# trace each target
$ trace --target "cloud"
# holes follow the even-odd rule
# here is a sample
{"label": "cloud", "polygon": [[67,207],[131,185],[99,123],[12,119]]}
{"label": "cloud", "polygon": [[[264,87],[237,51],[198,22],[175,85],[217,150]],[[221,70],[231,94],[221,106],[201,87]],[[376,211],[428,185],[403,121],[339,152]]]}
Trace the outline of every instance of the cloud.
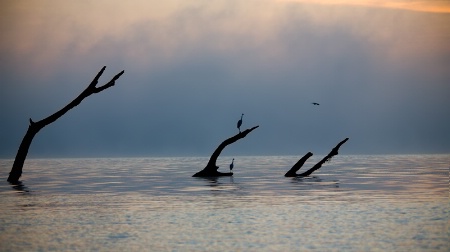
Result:
{"label": "cloud", "polygon": [[355,0],[277,0],[283,2],[293,2],[314,4],[331,5],[349,5],[371,7],[391,9],[399,9],[415,11],[424,12],[446,13],[450,13],[450,4],[448,1],[438,0],[425,0],[427,1],[419,0]]}
{"label": "cloud", "polygon": [[[12,157],[26,129],[28,117],[39,120],[62,107],[82,91],[104,64],[108,66],[101,81],[105,82],[124,68],[125,73],[114,87],[89,98],[61,119],[44,129],[34,141],[30,154],[43,155],[208,155],[223,140],[237,132],[236,124],[240,114],[244,113],[244,127],[260,125],[249,137],[230,148],[226,153],[257,154],[295,154],[309,151],[324,153],[345,137],[351,138],[346,149],[352,153],[443,152],[450,150],[446,129],[450,124],[446,110],[448,106],[450,53],[448,48],[449,16],[445,14],[349,5],[337,5],[268,1],[175,1],[153,2],[93,1],[66,3],[42,1],[39,6],[16,1],[2,10],[2,33],[7,36],[0,43],[0,51],[4,57],[0,63],[3,79],[0,97],[2,129],[0,155]],[[322,103],[317,107],[310,105],[312,101]]]}
{"label": "cloud", "polygon": [[[429,50],[436,50],[432,55],[440,52],[448,41],[442,39],[441,31],[445,31],[447,18],[438,18],[401,12],[392,12],[366,8],[348,7],[352,2],[339,1],[340,5],[335,7],[306,4],[279,3],[270,1],[229,2],[225,1],[196,1],[189,3],[170,1],[166,4],[142,1],[136,1],[133,5],[118,1],[75,3],[58,4],[52,1],[44,1],[38,4],[28,3],[19,1],[3,12],[16,14],[5,15],[2,44],[3,51],[16,66],[26,64],[43,74],[58,70],[57,66],[64,65],[69,61],[75,61],[80,64],[93,54],[102,61],[120,60],[122,63],[144,68],[169,64],[178,58],[201,51],[235,55],[259,56],[258,61],[282,62],[289,58],[293,48],[307,49],[310,43],[317,43],[312,38],[318,39],[330,32],[336,33],[340,29],[346,29],[348,34],[364,43],[370,43],[378,47],[382,57],[398,62],[410,56],[421,58],[431,54]],[[281,36],[288,29],[295,35],[300,34],[295,41]],[[415,43],[404,43],[418,39],[422,40]],[[325,49],[340,49],[339,45]],[[413,30],[408,23],[416,25]],[[293,42],[302,44],[288,44]]]}

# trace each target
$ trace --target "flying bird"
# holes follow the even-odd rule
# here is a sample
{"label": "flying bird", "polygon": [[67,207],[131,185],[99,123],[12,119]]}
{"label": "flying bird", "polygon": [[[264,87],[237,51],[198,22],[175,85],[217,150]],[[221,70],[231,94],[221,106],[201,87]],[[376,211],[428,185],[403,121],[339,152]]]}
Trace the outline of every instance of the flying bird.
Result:
{"label": "flying bird", "polygon": [[311,104],[316,105],[321,105],[318,103],[314,102]]}
{"label": "flying bird", "polygon": [[243,115],[245,114],[242,114],[240,119],[237,123],[237,128],[239,129],[239,133],[241,133],[240,128],[242,124]]}
{"label": "flying bird", "polygon": [[232,162],[229,166],[231,172],[234,166],[234,157],[232,160]]}

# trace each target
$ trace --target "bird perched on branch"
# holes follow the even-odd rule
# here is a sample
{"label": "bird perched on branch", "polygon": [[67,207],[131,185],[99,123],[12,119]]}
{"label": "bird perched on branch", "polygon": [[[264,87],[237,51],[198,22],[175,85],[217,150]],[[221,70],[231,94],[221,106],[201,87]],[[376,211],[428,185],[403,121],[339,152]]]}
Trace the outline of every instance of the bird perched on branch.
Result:
{"label": "bird perched on branch", "polygon": [[230,173],[234,167],[234,157],[232,160],[232,162],[229,166],[230,170]]}
{"label": "bird perched on branch", "polygon": [[242,124],[243,116],[245,114],[242,114],[240,119],[237,123],[237,128],[239,129],[239,133],[241,133],[240,128]]}

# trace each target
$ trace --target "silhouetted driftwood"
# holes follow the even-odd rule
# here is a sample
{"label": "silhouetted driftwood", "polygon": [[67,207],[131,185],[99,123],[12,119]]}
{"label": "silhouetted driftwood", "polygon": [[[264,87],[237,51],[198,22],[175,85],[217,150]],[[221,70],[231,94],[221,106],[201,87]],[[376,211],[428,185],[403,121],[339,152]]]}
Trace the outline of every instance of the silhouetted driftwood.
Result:
{"label": "silhouetted driftwood", "polygon": [[297,176],[296,172],[303,166],[307,159],[313,155],[313,153],[309,152],[299,160],[285,175],[285,177],[293,177]]}
{"label": "silhouetted driftwood", "polygon": [[333,156],[338,155],[338,151],[341,145],[342,145],[350,138],[346,138],[335,146],[328,155],[327,155],[320,161],[310,169],[309,170],[305,172],[300,174],[296,174],[296,173],[303,165],[307,159],[313,155],[310,151],[296,163],[285,175],[285,177],[303,177],[308,176],[320,168],[325,162],[330,161]]}
{"label": "silhouetted driftwood", "polygon": [[247,129],[230,138],[229,138],[222,142],[212,154],[206,167],[202,170],[193,175],[193,177],[208,177],[227,176],[231,176],[234,174],[231,172],[225,173],[219,172],[217,171],[219,167],[216,164],[217,159],[224,148],[240,139],[241,139],[247,136],[250,132],[259,127],[260,126],[256,126],[249,129]]}
{"label": "silhouetted driftwood", "polygon": [[41,129],[57,120],[67,112],[78,105],[79,105],[82,100],[91,95],[95,93],[98,93],[110,87],[115,85],[115,81],[125,72],[122,71],[113,77],[109,82],[102,86],[96,87],[97,84],[100,77],[103,73],[106,67],[103,67],[93,80],[83,92],[71,102],[63,108],[55,113],[46,118],[36,122],[34,122],[30,117],[29,122],[29,126],[27,131],[20,145],[17,153],[10,173],[7,181],[13,184],[19,184],[19,179],[22,173],[22,169],[30,146],[34,137]]}

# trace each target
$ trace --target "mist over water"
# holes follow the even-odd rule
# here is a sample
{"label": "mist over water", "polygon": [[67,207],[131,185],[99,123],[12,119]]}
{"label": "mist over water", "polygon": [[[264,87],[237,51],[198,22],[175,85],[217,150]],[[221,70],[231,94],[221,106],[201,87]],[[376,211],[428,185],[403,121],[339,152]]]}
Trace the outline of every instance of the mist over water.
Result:
{"label": "mist over water", "polygon": [[[3,59],[0,63],[0,129],[0,158],[13,158],[28,126],[28,119],[40,120],[52,114],[75,98],[89,83],[102,66],[108,66],[99,83],[103,84],[120,71],[126,70],[114,87],[87,99],[69,113],[38,133],[29,152],[29,158],[55,157],[192,156],[206,155],[225,138],[237,133],[236,123],[241,113],[245,114],[243,128],[261,126],[248,140],[234,145],[227,155],[298,155],[297,150],[325,153],[340,139],[347,137],[353,140],[346,145],[347,154],[367,154],[450,153],[450,118],[447,111],[450,106],[450,54],[448,1],[358,1],[353,0],[333,1],[313,0],[303,1],[253,0],[137,1],[99,0],[91,3],[42,0],[37,2],[6,1],[0,10],[0,53]],[[443,5],[442,13],[430,11]]]}
{"label": "mist over water", "polygon": [[[349,156],[338,155],[308,178],[284,178],[284,173],[301,157],[289,156],[235,156],[234,177],[196,178],[190,177],[206,165],[208,157],[53,159],[28,159],[24,167],[23,186],[14,188],[5,182],[0,185],[0,250],[70,250],[131,251],[142,250],[261,251],[372,251],[377,250],[400,251],[448,251],[448,177],[450,158],[446,155]],[[5,181],[13,160],[0,160],[1,179]],[[218,160],[219,170],[226,172],[233,157],[224,156]],[[313,156],[300,171],[313,166],[321,157]]]}

